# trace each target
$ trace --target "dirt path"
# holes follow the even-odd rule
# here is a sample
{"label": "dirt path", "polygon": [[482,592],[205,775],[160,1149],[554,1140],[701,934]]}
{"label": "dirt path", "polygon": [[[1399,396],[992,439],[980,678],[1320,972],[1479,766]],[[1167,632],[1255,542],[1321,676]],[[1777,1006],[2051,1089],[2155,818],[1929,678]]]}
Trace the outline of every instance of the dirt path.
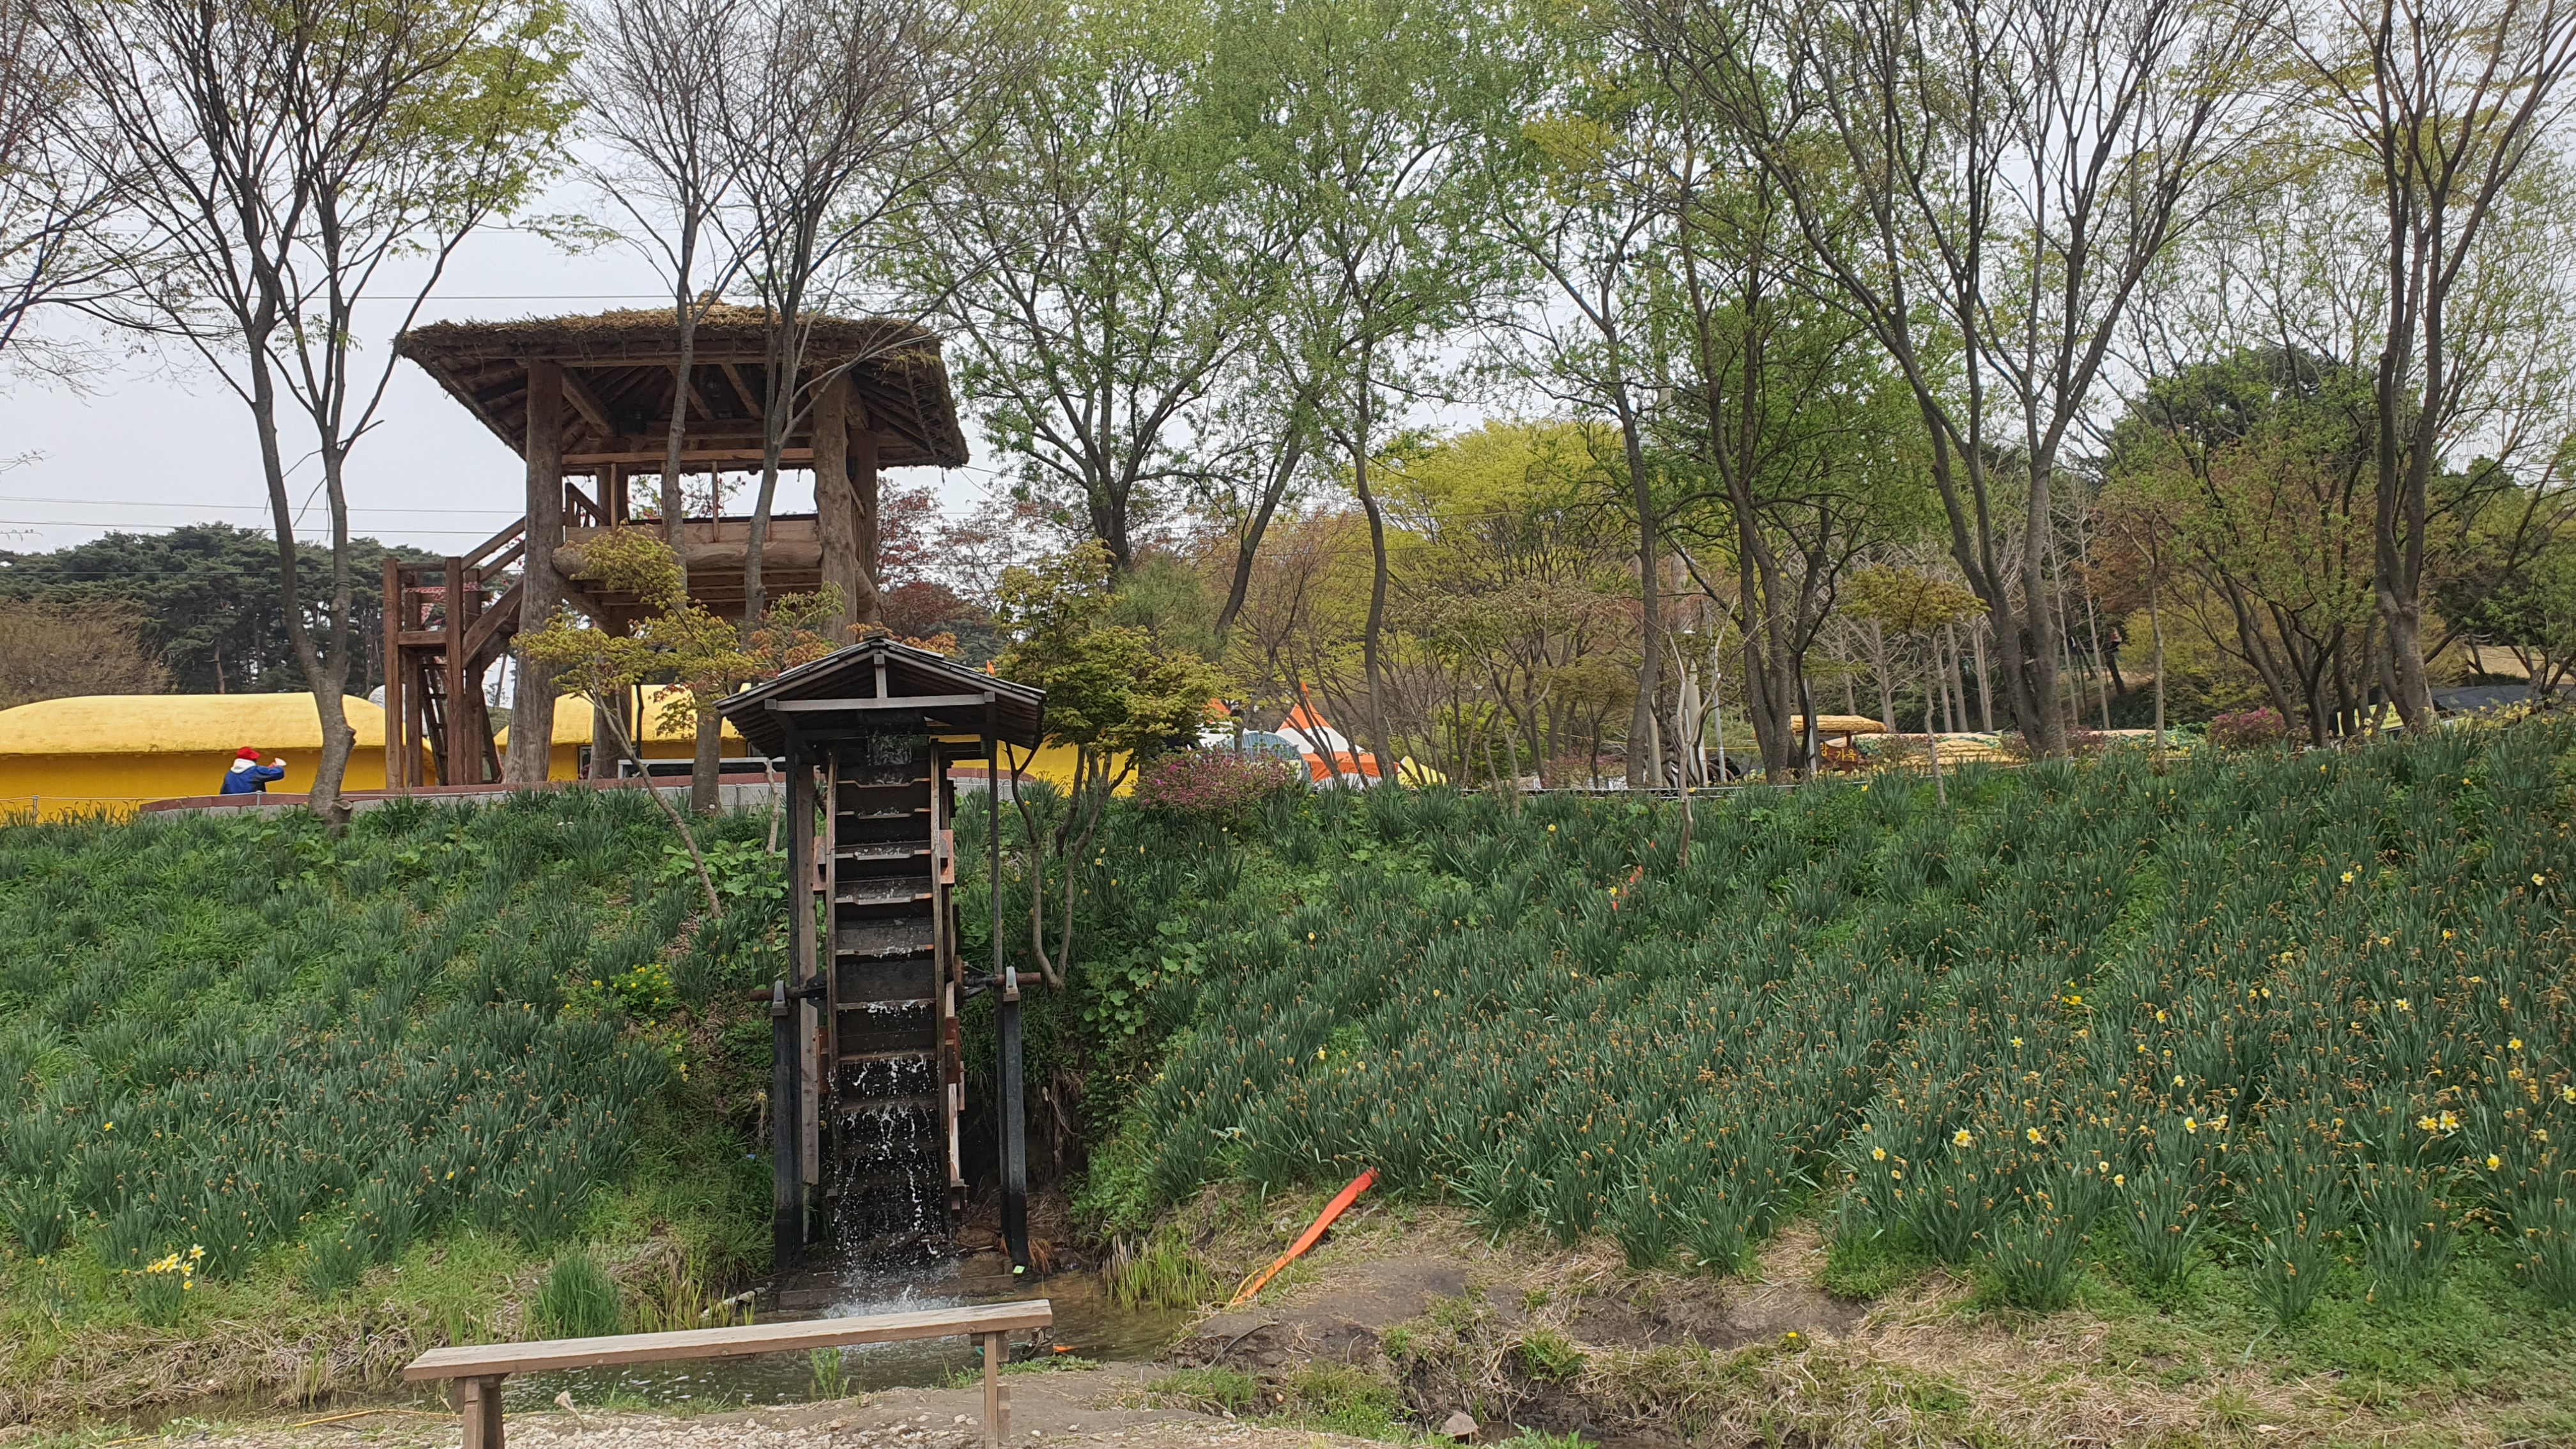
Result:
{"label": "dirt path", "polygon": [[[691,1416],[585,1410],[511,1414],[505,1424],[513,1449],[677,1449],[724,1445],[729,1449],[979,1449],[982,1439],[979,1389],[895,1389],[843,1400]],[[1360,1442],[1299,1430],[1258,1426],[1177,1410],[1101,1407],[1154,1371],[1136,1365],[1010,1376],[1012,1445],[1076,1445],[1096,1449],[1338,1449]],[[135,1444],[211,1449],[454,1449],[461,1432],[454,1418],[413,1411],[377,1411],[317,1424],[304,1416],[270,1423],[212,1426],[182,1420]],[[46,1439],[0,1435],[10,1449],[37,1449]]]}

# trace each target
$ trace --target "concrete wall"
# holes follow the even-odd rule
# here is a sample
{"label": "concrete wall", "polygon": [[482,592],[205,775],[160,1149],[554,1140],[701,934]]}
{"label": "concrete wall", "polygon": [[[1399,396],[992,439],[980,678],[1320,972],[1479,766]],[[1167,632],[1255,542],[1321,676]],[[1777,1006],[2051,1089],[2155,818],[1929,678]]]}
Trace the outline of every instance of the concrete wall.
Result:
{"label": "concrete wall", "polygon": [[[18,755],[0,756],[0,816],[23,816],[31,810],[42,820],[85,814],[132,815],[144,801],[218,793],[233,758],[231,751],[199,753]],[[284,748],[263,756],[262,765],[280,757],[286,761],[287,777],[269,788],[299,794],[309,786],[320,759],[320,749]],[[344,790],[381,790],[386,784],[381,745],[353,752],[346,771]]]}

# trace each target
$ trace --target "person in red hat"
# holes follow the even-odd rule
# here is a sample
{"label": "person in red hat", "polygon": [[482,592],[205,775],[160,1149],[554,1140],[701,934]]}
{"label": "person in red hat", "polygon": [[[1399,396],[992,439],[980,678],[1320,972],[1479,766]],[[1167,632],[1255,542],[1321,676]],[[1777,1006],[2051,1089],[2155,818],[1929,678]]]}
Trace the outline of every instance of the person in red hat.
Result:
{"label": "person in red hat", "polygon": [[283,758],[274,759],[270,765],[262,766],[258,764],[259,753],[255,748],[246,746],[238,749],[221,786],[220,793],[226,795],[254,793],[265,793],[269,783],[282,780],[285,771]]}

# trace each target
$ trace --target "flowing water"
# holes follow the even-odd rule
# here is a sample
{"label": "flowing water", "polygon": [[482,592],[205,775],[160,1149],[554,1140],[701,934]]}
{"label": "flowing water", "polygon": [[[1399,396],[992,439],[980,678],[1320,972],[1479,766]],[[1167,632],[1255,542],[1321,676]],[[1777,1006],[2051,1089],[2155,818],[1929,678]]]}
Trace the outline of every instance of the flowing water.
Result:
{"label": "flowing water", "polygon": [[[896,1267],[863,1262],[822,1264],[782,1284],[779,1308],[762,1313],[762,1322],[848,1316],[1044,1297],[1052,1301],[1055,1319],[1051,1346],[1097,1362],[1140,1361],[1157,1357],[1188,1320],[1185,1311],[1123,1309],[1112,1302],[1100,1275],[1079,1271],[1014,1282],[999,1255],[983,1254],[961,1261],[948,1258]],[[744,1359],[682,1362],[512,1376],[504,1385],[505,1406],[512,1410],[545,1408],[564,1391],[580,1406],[711,1406],[792,1403],[832,1396],[807,1355],[770,1354]],[[936,1386],[980,1366],[979,1353],[968,1339],[956,1337],[852,1347],[841,1352],[841,1394],[896,1387]]]}

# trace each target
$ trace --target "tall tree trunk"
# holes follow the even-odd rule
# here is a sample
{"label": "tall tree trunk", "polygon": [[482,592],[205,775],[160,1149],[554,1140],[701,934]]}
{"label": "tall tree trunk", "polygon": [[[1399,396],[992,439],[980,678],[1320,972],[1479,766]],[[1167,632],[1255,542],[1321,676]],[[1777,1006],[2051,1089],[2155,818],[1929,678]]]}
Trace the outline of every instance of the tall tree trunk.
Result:
{"label": "tall tree trunk", "polygon": [[2164,644],[2161,630],[2159,588],[2160,567],[2156,559],[2150,556],[2148,610],[2150,618],[2152,655],[2154,674],[2154,741],[2156,750],[2161,753],[2166,743],[2166,689]]}
{"label": "tall tree trunk", "polygon": [[[531,635],[551,622],[562,601],[562,583],[552,555],[563,534],[563,498],[561,428],[563,394],[560,364],[536,361],[530,365],[525,448],[528,492],[520,625],[521,636]],[[550,774],[554,700],[549,669],[520,657],[511,716],[511,736],[503,779],[516,784],[543,783]]]}
{"label": "tall tree trunk", "polygon": [[1302,398],[1293,411],[1290,430],[1278,458],[1274,461],[1249,524],[1237,543],[1228,591],[1213,628],[1221,647],[1245,601],[1250,581],[1266,531],[1277,508],[1283,500],[1304,454],[1307,424],[1304,419],[1308,400]]}
{"label": "tall tree trunk", "polygon": [[1880,697],[1880,722],[1883,730],[1892,735],[1896,732],[1893,705],[1893,681],[1885,645],[1883,628],[1877,619],[1870,620],[1870,641],[1872,653],[1872,669],[1878,685]]}
{"label": "tall tree trunk", "polygon": [[2023,690],[2038,718],[2024,723],[2024,739],[2029,740],[2034,723],[2038,729],[2037,753],[2055,757],[2066,754],[2066,721],[2061,699],[2062,639],[2048,600],[2047,562],[2051,553],[2050,469],[2033,468],[2031,499],[2023,544],[2022,565],[2029,607],[2024,610]]}
{"label": "tall tree trunk", "polygon": [[1982,616],[1970,622],[1969,632],[1978,698],[1980,729],[1990,734],[1996,730],[1993,705],[1993,684],[1986,653],[1985,641],[1989,626]]}
{"label": "tall tree trunk", "polygon": [[[1652,724],[1660,696],[1662,640],[1660,621],[1660,546],[1650,478],[1644,464],[1638,424],[1627,402],[1624,386],[1618,389],[1624,454],[1638,526],[1639,594],[1641,609],[1641,653],[1630,730],[1632,744],[1628,754],[1628,782],[1632,788],[1660,783],[1664,777],[1662,749]],[[1647,743],[1646,759],[1640,760],[1636,741]]]}
{"label": "tall tree trunk", "polygon": [[1382,772],[1392,769],[1383,706],[1381,649],[1389,570],[1383,515],[1371,488],[1369,464],[1373,422],[1372,401],[1373,346],[1363,345],[1356,414],[1356,436],[1352,447],[1355,491],[1364,509],[1370,533],[1372,564],[1370,600],[1364,628],[1363,648],[1367,725]]}
{"label": "tall tree trunk", "polygon": [[[683,460],[691,396],[698,303],[687,294],[692,239],[684,237],[679,283],[675,288],[675,315],[679,332],[679,359],[674,368],[674,390],[670,423],[666,433],[660,500],[664,539],[678,559],[683,599],[689,596]],[[720,743],[718,717],[699,700],[694,718],[689,807],[692,813],[712,814],[719,806]],[[638,736],[649,739],[651,706],[646,702],[644,717],[635,722]],[[651,774],[638,756],[638,765],[651,789]],[[715,495],[716,474],[711,464],[711,500]]]}

